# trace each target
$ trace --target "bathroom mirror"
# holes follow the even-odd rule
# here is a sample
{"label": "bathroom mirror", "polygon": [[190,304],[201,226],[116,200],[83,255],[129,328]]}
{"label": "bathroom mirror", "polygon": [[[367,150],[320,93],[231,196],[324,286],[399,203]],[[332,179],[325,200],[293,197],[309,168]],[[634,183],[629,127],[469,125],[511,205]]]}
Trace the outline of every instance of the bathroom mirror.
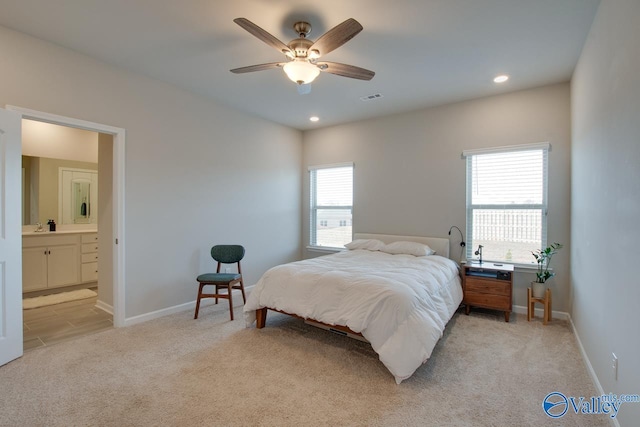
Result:
{"label": "bathroom mirror", "polygon": [[[22,190],[23,225],[34,225],[39,222],[45,225],[49,219],[53,219],[59,224],[80,224],[97,223],[97,188],[98,164],[94,163],[23,155],[22,160],[23,177]],[[86,216],[82,216],[82,194],[86,194]],[[64,178],[70,180],[63,185],[61,173],[62,169],[69,171]]]}

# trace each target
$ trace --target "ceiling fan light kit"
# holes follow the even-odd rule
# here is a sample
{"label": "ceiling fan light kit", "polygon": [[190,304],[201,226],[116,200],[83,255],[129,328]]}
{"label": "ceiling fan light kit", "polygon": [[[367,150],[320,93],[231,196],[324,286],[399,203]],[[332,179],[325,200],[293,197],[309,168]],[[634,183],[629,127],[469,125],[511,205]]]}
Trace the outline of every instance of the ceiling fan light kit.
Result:
{"label": "ceiling fan light kit", "polygon": [[320,73],[320,69],[316,66],[307,61],[299,59],[296,59],[287,63],[282,67],[290,80],[300,85],[303,84],[310,84]]}
{"label": "ceiling fan light kit", "polygon": [[290,80],[298,84],[300,94],[309,93],[311,87],[307,86],[300,90],[301,85],[308,85],[322,72],[327,72],[335,75],[362,80],[371,80],[375,74],[373,71],[350,65],[324,61],[318,64],[317,59],[341,46],[358,34],[363,28],[355,19],[350,18],[329,30],[315,42],[306,38],[311,31],[311,25],[307,22],[301,21],[294,24],[293,28],[299,37],[293,40],[287,45],[260,27],[245,18],[235,18],[234,22],[259,39],[277,50],[287,57],[288,62],[276,62],[243,67],[229,70],[234,73],[239,74],[276,68],[282,68]]}

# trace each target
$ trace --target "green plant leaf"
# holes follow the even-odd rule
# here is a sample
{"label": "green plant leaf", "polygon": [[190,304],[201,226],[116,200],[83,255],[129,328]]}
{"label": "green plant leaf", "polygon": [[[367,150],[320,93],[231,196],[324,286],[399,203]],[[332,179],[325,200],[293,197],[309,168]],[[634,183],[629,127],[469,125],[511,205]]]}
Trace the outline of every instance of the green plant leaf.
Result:
{"label": "green plant leaf", "polygon": [[548,271],[550,263],[552,258],[563,245],[554,241],[551,245],[544,249],[538,249],[531,252],[538,264],[536,275],[536,282],[540,283],[544,283],[551,277],[555,276],[555,273]]}

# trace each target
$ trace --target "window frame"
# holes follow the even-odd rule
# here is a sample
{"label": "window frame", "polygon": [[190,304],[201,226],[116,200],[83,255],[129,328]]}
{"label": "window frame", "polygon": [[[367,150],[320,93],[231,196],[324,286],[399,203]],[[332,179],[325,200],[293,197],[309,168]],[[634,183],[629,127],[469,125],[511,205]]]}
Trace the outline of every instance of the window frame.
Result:
{"label": "window frame", "polygon": [[[515,210],[513,209],[526,210],[541,211],[541,249],[546,247],[547,243],[548,217],[548,198],[549,153],[551,150],[551,146],[547,141],[542,143],[526,144],[521,145],[468,150],[463,151],[462,158],[465,158],[466,184],[466,236],[467,240],[466,251],[466,258],[470,260],[474,259],[474,253],[476,249],[473,240],[473,214],[475,210]],[[521,151],[536,151],[542,150],[543,161],[542,166],[542,202],[538,204],[472,204],[472,181],[473,167],[472,162],[473,156],[488,154],[493,154],[514,152]],[[526,263],[504,259],[483,258],[483,260],[494,262],[502,262],[512,264],[518,267],[524,268],[536,266],[533,256],[530,263]]]}
{"label": "window frame", "polygon": [[321,170],[342,168],[351,167],[352,190],[354,187],[355,166],[353,162],[346,162],[340,163],[311,166],[308,167],[309,179],[309,232],[308,236],[310,244],[306,247],[314,250],[329,251],[345,250],[345,247],[317,245],[317,218],[318,210],[339,210],[350,209],[352,217],[351,222],[352,231],[351,240],[353,235],[353,193],[350,205],[317,205],[317,186],[316,171]]}

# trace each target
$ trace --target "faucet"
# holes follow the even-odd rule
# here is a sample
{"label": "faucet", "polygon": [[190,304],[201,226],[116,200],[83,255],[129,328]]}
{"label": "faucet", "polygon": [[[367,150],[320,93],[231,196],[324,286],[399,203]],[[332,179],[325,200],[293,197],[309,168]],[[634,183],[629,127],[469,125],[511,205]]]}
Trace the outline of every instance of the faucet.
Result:
{"label": "faucet", "polygon": [[481,245],[479,245],[477,250],[475,251],[475,255],[479,255],[479,262],[480,264],[483,263],[482,256],[482,252],[483,246]]}
{"label": "faucet", "polygon": [[44,231],[42,223],[38,222],[36,225],[35,233],[36,232],[42,232]]}

